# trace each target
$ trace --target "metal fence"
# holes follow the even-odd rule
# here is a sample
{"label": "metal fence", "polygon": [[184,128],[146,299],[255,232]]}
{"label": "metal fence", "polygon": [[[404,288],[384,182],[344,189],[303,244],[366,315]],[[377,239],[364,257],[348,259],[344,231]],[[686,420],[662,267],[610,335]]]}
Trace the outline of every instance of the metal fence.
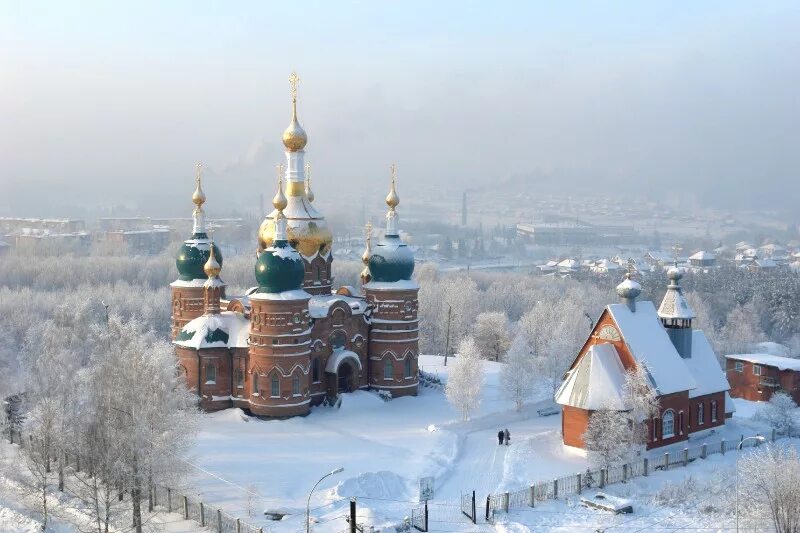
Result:
{"label": "metal fence", "polygon": [[[718,442],[685,448],[676,452],[666,452],[663,456],[644,457],[631,462],[602,469],[594,470],[588,469],[582,473],[564,476],[553,480],[536,482],[527,487],[515,491],[488,495],[486,501],[486,520],[490,521],[496,512],[507,512],[511,509],[535,506],[537,502],[559,498],[563,496],[578,494],[589,488],[601,488],[609,484],[624,483],[634,477],[647,476],[652,472],[686,466],[690,463],[713,454],[724,454],[728,452],[737,452],[740,447],[751,447],[758,446],[760,442],[756,439],[746,440],[743,434],[741,440],[727,441],[723,439]],[[777,437],[773,430],[771,440],[775,441]]]}
{"label": "metal fence", "polygon": [[157,485],[153,488],[154,507],[171,512],[181,513],[186,520],[193,520],[201,526],[218,533],[263,533],[263,528],[242,521],[238,518],[205,503],[194,497],[188,496],[170,488]]}

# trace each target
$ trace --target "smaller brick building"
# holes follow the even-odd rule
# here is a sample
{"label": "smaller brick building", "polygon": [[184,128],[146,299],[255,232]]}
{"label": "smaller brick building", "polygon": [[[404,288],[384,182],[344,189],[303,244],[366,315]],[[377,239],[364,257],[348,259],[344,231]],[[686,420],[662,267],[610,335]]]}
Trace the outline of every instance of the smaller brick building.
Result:
{"label": "smaller brick building", "polygon": [[727,377],[731,387],[730,393],[734,397],[755,401],[768,401],[775,392],[782,391],[790,395],[796,402],[800,402],[800,359],[796,359],[768,354],[734,354],[725,356],[726,362]]}

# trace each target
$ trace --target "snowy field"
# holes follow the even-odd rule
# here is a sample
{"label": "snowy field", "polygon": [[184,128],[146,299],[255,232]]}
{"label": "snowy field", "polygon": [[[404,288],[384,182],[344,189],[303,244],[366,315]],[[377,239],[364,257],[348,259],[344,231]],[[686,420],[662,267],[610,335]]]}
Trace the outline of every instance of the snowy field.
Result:
{"label": "snowy field", "polygon": [[[531,403],[519,414],[497,386],[501,364],[485,362],[486,378],[481,407],[468,422],[461,421],[439,388],[421,388],[420,396],[385,402],[369,391],[345,395],[341,408],[316,407],[309,416],[281,421],[265,421],[247,417],[236,409],[207,415],[192,461],[201,469],[190,482],[203,499],[253,523],[263,524],[273,531],[302,531],[308,491],[321,476],[341,465],[344,471],[323,481],[310,501],[316,531],[344,531],[350,496],[358,499],[358,521],[380,528],[401,522],[417,502],[419,477],[434,476],[436,496],[431,503],[431,529],[454,531],[476,530],[491,527],[486,524],[473,525],[459,512],[460,493],[477,491],[479,512],[487,494],[526,487],[532,482],[584,471],[588,465],[582,452],[563,448],[560,439],[560,415],[540,417],[536,410],[553,405],[548,399]],[[698,521],[719,525],[721,519],[713,510],[728,509],[732,494],[735,454],[727,454],[626,484],[610,486],[606,492],[635,499],[635,515],[615,516],[577,506],[575,498],[547,503],[537,508],[497,516],[496,527],[501,530],[593,530],[614,526],[611,530],[652,530],[680,523],[680,527],[701,527]],[[693,436],[689,447],[766,431],[763,425],[749,418],[759,409],[755,403],[736,400],[738,413],[721,432]],[[669,494],[696,491],[699,499],[720,489],[717,501],[690,508],[677,504]],[[445,380],[448,372],[440,357],[420,356],[420,368]],[[266,521],[260,516],[262,509],[288,514],[281,522]],[[497,430],[504,428],[511,430],[511,446],[497,445]],[[260,503],[251,503],[244,489],[260,494]],[[541,398],[549,398],[549,393],[542,390]]]}

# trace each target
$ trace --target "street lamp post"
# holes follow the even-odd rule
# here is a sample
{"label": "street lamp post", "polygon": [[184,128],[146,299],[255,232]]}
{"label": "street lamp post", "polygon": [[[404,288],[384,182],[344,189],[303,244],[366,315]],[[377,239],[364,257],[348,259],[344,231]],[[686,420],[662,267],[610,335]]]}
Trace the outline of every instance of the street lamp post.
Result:
{"label": "street lamp post", "polygon": [[310,500],[313,493],[317,486],[326,478],[332,475],[340,473],[344,470],[343,467],[339,467],[321,477],[312,488],[309,493],[307,501],[306,520],[306,533],[310,533]]}
{"label": "street lamp post", "polygon": [[759,442],[763,442],[766,440],[764,436],[757,435],[755,436],[751,436],[744,439],[737,445],[737,451],[735,467],[736,484],[735,505],[735,531],[738,533],[739,529],[738,515],[739,499],[739,477],[738,473],[739,455],[744,443],[749,440],[755,440]]}

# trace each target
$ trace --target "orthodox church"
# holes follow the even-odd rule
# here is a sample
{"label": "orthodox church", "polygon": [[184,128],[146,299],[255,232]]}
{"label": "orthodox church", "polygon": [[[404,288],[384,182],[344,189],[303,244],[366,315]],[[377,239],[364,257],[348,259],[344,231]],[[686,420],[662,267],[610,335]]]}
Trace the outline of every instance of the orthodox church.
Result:
{"label": "orthodox church", "polygon": [[297,84],[300,78],[291,74],[292,118],[282,137],[287,164],[280,176],[272,210],[265,218],[258,231],[258,243],[254,268],[255,286],[239,296],[227,296],[221,276],[223,260],[219,247],[209,238],[205,225],[203,205],[205,201],[199,168],[193,197],[193,235],[181,246],[176,261],[179,278],[170,285],[172,297],[172,334],[178,360],[189,388],[198,394],[200,406],[209,412],[237,406],[256,416],[285,417],[308,414],[310,407],[357,389],[373,389],[397,396],[416,395],[418,386],[418,284],[413,280],[414,254],[399,237],[398,197],[394,164],[387,206],[385,233],[372,250],[371,227],[367,236],[361,290],[343,286],[334,291],[331,271],[333,235],[321,213],[316,209],[304,159],[307,136],[297,117]]}
{"label": "orthodox church", "polygon": [[599,410],[629,411],[624,391],[627,370],[643,367],[659,401],[659,414],[646,422],[649,449],[687,440],[689,434],[723,425],[734,412],[727,379],[708,340],[702,331],[693,329],[692,324],[695,315],[685,298],[679,283],[684,273],[675,266],[667,271],[669,282],[666,294],[658,309],[649,301],[637,301],[642,287],[627,273],[624,281],[616,287],[622,303],[607,305],[588,338],[569,369],[555,395],[555,401],[562,406],[562,437],[565,445],[581,448],[585,445],[583,438],[592,412]]}

